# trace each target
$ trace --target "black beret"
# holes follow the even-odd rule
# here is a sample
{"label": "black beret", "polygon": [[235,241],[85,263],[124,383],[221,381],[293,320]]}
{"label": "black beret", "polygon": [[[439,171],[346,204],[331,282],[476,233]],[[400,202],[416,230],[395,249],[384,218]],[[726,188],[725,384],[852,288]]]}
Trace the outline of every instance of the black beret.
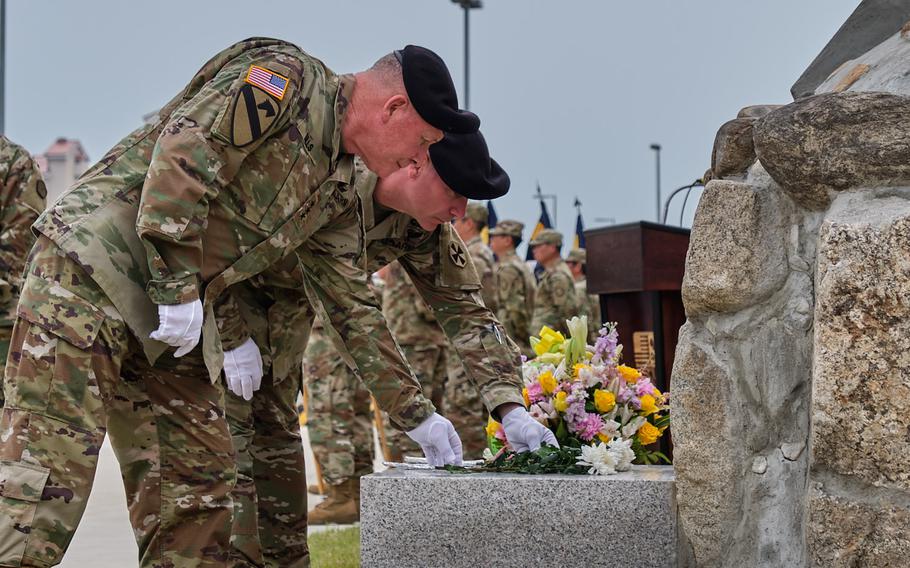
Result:
{"label": "black beret", "polygon": [[509,176],[489,155],[488,148],[482,134],[478,131],[468,134],[446,133],[443,139],[429,146],[429,155],[434,168],[442,180],[455,192],[470,199],[495,199],[506,194],[510,186]]}
{"label": "black beret", "polygon": [[478,131],[480,123],[479,117],[469,111],[459,109],[454,83],[444,62],[435,52],[422,47],[409,45],[395,53],[401,65],[404,85],[410,100],[418,114],[429,124],[446,132],[467,133]]}

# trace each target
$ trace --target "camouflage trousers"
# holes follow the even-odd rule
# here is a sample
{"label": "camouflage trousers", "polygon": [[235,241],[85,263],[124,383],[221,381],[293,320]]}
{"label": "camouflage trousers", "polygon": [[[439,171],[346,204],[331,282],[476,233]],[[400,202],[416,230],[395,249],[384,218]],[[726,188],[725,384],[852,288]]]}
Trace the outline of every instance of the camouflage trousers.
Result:
{"label": "camouflage trousers", "polygon": [[309,567],[309,552],[307,546],[307,498],[304,454],[296,405],[297,396],[302,386],[300,369],[295,369],[290,375],[276,382],[268,369],[260,387],[250,402],[227,392],[227,412],[237,456],[238,478],[233,496],[235,505],[232,532],[232,544],[258,566],[289,568]]}
{"label": "camouflage trousers", "polygon": [[[424,393],[426,397],[430,399],[438,409],[442,408],[443,391],[447,369],[447,348],[443,346],[432,345],[400,345],[406,359],[414,371]],[[387,443],[392,461],[402,461],[404,455],[424,456],[421,448],[403,432],[393,427],[390,422],[386,413],[383,414]]]}
{"label": "camouflage trousers", "polygon": [[366,389],[358,375],[343,362],[330,339],[315,328],[308,341],[304,363],[308,397],[307,428],[313,453],[321,469],[324,480],[331,485],[337,485],[372,473],[374,456],[373,419],[370,407],[370,392]]}
{"label": "camouflage trousers", "polygon": [[235,471],[233,450],[223,410],[223,390],[209,381],[205,374],[187,370],[202,367],[201,349],[176,360],[168,351],[153,369],[113,305],[80,267],[66,257],[48,240],[41,237],[33,250],[13,332],[5,386],[6,403],[0,418],[0,480],[0,566],[53,566],[60,562],[82,517],[94,478],[100,448],[108,432],[120,465],[141,567],[188,567],[249,566],[233,559],[229,544]]}
{"label": "camouflage trousers", "polygon": [[464,459],[480,459],[487,444],[485,429],[488,414],[478,390],[469,379],[460,358],[454,348],[449,347],[447,357],[447,373],[441,406],[443,415],[452,422],[462,441]]}

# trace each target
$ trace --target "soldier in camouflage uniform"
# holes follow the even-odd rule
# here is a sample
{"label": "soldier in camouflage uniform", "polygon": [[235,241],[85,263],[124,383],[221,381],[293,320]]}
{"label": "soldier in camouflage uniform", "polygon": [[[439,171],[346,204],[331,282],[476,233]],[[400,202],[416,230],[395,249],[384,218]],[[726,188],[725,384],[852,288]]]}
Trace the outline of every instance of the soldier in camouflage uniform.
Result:
{"label": "soldier in camouflage uniform", "polygon": [[[391,173],[405,162],[425,162],[426,146],[442,136],[441,126],[476,130],[477,118],[453,109],[454,90],[447,72],[432,63],[404,86],[395,55],[382,58],[383,65],[353,76],[339,76],[291,43],[259,37],[236,44],[213,57],[159,114],[160,119],[131,133],[79,179],[33,226],[40,235],[30,257],[11,340],[0,441],[0,478],[4,479],[0,501],[0,566],[51,566],[60,562],[85,508],[102,440],[108,432],[122,470],[141,566],[247,566],[229,547],[236,470],[234,450],[224,413],[224,390],[218,379],[223,367],[241,368],[236,351],[250,337],[233,293],[223,294],[228,286],[249,281],[279,261],[304,271],[306,281],[324,279],[325,263],[305,264],[324,251],[322,230],[358,210],[352,186],[353,156],[341,148],[355,149],[377,171]],[[415,428],[434,416],[432,404],[420,394],[418,383],[398,353],[383,349],[390,340],[377,309],[360,300],[356,281],[343,290],[312,287],[304,303],[300,297],[269,299],[278,311],[297,315],[306,305],[332,310],[331,324],[353,336],[349,356],[373,382],[380,401],[403,428]],[[271,374],[262,378],[258,417],[266,431],[295,406],[274,393]],[[287,459],[277,453],[301,439],[267,433],[255,440],[276,450],[261,457],[268,466]],[[336,307],[345,302],[363,307],[353,319]],[[431,57],[410,45],[407,60]],[[267,323],[288,324],[291,318],[274,317]],[[194,350],[203,327],[203,348]],[[265,357],[274,370],[279,358]],[[278,503],[279,512],[293,504]]]}
{"label": "soldier in camouflage uniform", "polygon": [[575,282],[576,294],[581,303],[581,309],[579,315],[584,315],[588,317],[589,336],[587,341],[591,344],[595,343],[602,323],[599,296],[595,294],[588,294],[586,284],[586,249],[580,248],[571,250],[566,258],[566,264],[573,276]]}
{"label": "soldier in camouflage uniform", "polygon": [[[446,136],[444,141],[430,147],[431,162],[424,168],[405,168],[381,180],[370,171],[358,176],[357,191],[361,198],[363,211],[358,220],[365,239],[365,274],[376,271],[397,259],[465,363],[471,380],[479,388],[485,405],[497,419],[503,419],[507,434],[519,449],[536,449],[542,441],[555,444],[555,439],[524,410],[521,397],[520,358],[517,348],[508,338],[490,310],[483,305],[479,294],[480,280],[463,243],[446,220],[463,215],[465,198],[451,192],[456,188],[475,198],[491,198],[504,193],[508,178],[488,155],[483,138],[478,135]],[[294,535],[287,525],[296,526],[305,515],[288,515],[281,518],[259,518],[259,532],[262,538],[293,539]],[[257,486],[259,503],[281,501],[295,491],[302,492],[303,484],[301,480],[297,486]],[[276,343],[296,346],[303,326],[270,326],[273,331],[285,333]],[[286,454],[284,479],[300,475],[290,457]],[[285,559],[266,556],[268,566],[291,566]],[[328,249],[336,250],[348,228],[343,228],[334,245],[325,244]],[[323,284],[328,288],[347,284],[336,279]],[[251,452],[255,460],[260,449],[254,443]],[[398,351],[398,345],[392,341],[386,349]],[[376,396],[374,385],[364,380]],[[253,468],[258,473],[262,468],[256,463]],[[429,459],[433,454],[423,447]],[[474,137],[473,141],[457,140]]]}
{"label": "soldier in camouflage uniform", "polygon": [[510,336],[519,346],[526,357],[532,358],[536,356],[530,346],[529,338],[536,333],[530,329],[537,283],[533,273],[528,265],[517,256],[515,250],[522,240],[523,223],[512,220],[503,220],[490,230],[490,245],[497,258],[496,273],[498,285],[499,307],[497,315]]}
{"label": "soldier in camouflage uniform", "polygon": [[[2,369],[5,365],[23,273],[27,255],[36,240],[30,228],[45,207],[47,191],[37,163],[25,149],[0,134],[0,384],[2,384]],[[2,393],[0,393],[0,406],[2,406]]]}
{"label": "soldier in camouflage uniform", "polygon": [[[447,340],[432,311],[420,295],[404,268],[396,261],[389,265],[387,284],[382,296],[383,312],[389,323],[391,331],[420,382],[423,393],[440,408],[447,369],[446,364]],[[404,454],[420,455],[420,447],[402,432],[393,428],[386,428],[386,436],[392,461],[402,461]]]}
{"label": "soldier in camouflage uniform", "polygon": [[[479,458],[487,444],[485,429],[486,415],[480,395],[467,379],[466,370],[456,352],[450,348],[447,358],[447,378],[444,389],[443,406],[446,415],[460,433],[465,455],[473,459]],[[472,202],[468,204],[464,217],[454,221],[454,228],[466,245],[470,256],[479,274],[481,283],[481,296],[486,306],[496,315],[498,307],[498,286],[496,280],[495,261],[492,251],[482,240],[481,233],[488,225],[488,208],[480,203]]]}
{"label": "soldier in camouflage uniform", "polygon": [[545,269],[537,289],[531,327],[532,333],[537,336],[544,325],[565,334],[569,333],[565,321],[579,314],[581,303],[577,297],[572,275],[560,255],[563,240],[561,233],[553,229],[543,229],[530,242],[534,258]]}

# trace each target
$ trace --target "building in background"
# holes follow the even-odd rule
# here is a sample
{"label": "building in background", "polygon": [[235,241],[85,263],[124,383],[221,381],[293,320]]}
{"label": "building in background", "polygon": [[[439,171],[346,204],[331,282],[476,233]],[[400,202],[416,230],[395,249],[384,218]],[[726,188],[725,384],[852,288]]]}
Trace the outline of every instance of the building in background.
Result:
{"label": "building in background", "polygon": [[47,201],[48,205],[52,204],[90,165],[89,159],[81,143],[77,140],[60,137],[42,154],[35,157],[39,164],[48,190]]}

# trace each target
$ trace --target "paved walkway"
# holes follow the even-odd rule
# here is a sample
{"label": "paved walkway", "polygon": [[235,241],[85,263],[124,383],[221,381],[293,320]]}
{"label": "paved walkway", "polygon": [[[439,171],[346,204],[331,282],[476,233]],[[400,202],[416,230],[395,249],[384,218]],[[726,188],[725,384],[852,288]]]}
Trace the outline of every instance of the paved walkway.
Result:
{"label": "paved walkway", "polygon": [[[128,517],[125,495],[115,455],[109,444],[105,443],[101,453],[93,491],[88,503],[85,515],[62,564],[61,568],[129,568],[137,565],[137,550]],[[307,478],[311,484],[315,479],[315,472],[307,434],[303,428],[303,436],[306,450]],[[310,496],[309,505],[312,509],[323,498]],[[313,527],[308,531],[323,530],[327,527]]]}

